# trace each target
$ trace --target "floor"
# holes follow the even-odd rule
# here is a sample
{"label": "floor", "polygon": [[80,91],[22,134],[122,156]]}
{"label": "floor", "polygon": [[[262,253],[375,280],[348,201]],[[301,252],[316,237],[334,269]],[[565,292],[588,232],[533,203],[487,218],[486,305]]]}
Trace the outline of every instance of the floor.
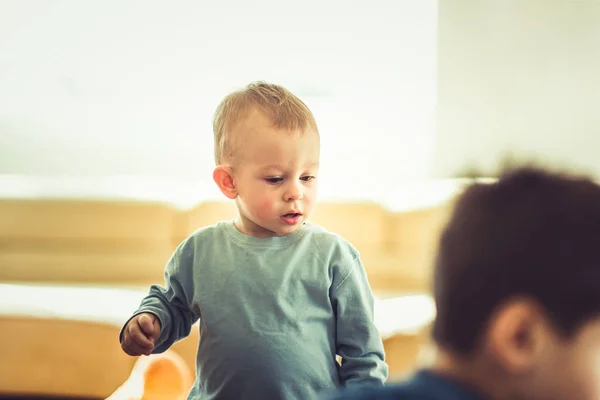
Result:
{"label": "floor", "polygon": [[44,397],[36,396],[19,396],[9,395],[5,396],[0,394],[0,400],[100,400],[102,399],[90,398],[68,397],[60,397],[48,396]]}

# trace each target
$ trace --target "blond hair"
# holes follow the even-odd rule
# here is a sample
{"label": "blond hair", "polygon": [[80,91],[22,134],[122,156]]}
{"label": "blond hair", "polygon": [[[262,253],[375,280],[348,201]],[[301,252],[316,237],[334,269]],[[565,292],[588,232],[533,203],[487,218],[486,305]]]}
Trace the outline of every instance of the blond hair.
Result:
{"label": "blond hair", "polygon": [[250,112],[257,110],[264,112],[271,120],[275,129],[300,130],[310,129],[318,134],[317,124],[311,111],[299,98],[283,87],[279,85],[259,81],[251,83],[244,88],[229,94],[221,102],[215,112],[213,122],[214,144],[214,154],[216,165],[221,164],[233,154],[233,139],[231,133],[237,124],[247,118]]}

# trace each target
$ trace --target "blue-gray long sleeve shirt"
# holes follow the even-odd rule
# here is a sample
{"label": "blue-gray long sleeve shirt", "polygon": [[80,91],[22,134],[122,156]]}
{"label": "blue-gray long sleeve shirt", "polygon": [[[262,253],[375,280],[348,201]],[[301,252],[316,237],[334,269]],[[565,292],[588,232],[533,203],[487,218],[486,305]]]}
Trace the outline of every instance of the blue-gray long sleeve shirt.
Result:
{"label": "blue-gray long sleeve shirt", "polygon": [[[143,312],[152,312],[160,319],[161,331],[153,353],[164,352],[175,342],[189,335],[192,325],[199,320],[200,334],[196,366],[196,380],[190,394],[189,399],[298,399],[307,400],[316,398],[321,392],[356,383],[384,384],[388,374],[381,337],[374,324],[374,300],[357,250],[340,236],[329,232],[317,225],[308,223],[293,233],[284,237],[257,238],[244,235],[236,229],[230,220],[198,230],[180,244],[165,268],[165,286],[153,285],[134,315]],[[336,354],[342,357],[341,366],[335,361]]]}

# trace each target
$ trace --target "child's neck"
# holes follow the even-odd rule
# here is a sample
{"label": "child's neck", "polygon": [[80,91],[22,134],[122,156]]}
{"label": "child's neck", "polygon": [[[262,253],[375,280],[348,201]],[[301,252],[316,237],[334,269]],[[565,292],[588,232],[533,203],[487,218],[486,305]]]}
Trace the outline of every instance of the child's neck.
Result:
{"label": "child's neck", "polygon": [[505,381],[491,365],[478,357],[461,356],[441,350],[438,350],[435,363],[429,369],[434,372],[453,380],[469,388],[480,395],[483,399],[492,400],[507,400],[514,399],[514,397]]}

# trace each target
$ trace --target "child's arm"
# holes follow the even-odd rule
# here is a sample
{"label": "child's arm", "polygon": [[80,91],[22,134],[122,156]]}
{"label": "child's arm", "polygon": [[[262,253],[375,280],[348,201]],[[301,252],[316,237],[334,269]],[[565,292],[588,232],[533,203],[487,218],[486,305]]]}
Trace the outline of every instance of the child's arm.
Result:
{"label": "child's arm", "polygon": [[388,378],[388,367],[384,360],[385,359],[382,339],[374,323],[374,299],[361,261],[357,254],[352,254],[342,258],[349,264],[346,269],[346,273],[332,290],[331,297],[337,320],[337,352],[342,358],[342,363],[339,370],[340,380],[343,385],[349,385],[355,383],[362,383],[383,384]]}
{"label": "child's arm", "polygon": [[165,286],[152,285],[148,293],[142,301],[140,306],[122,329],[120,339],[122,341],[124,330],[129,322],[137,315],[144,313],[154,314],[158,319],[160,324],[160,334],[151,353],[155,354],[164,352],[177,341],[188,336],[191,330],[191,326],[198,320],[198,316],[192,311],[192,302],[194,294],[193,287],[193,269],[194,249],[191,243],[184,242],[178,248],[167,263],[165,270]]}

